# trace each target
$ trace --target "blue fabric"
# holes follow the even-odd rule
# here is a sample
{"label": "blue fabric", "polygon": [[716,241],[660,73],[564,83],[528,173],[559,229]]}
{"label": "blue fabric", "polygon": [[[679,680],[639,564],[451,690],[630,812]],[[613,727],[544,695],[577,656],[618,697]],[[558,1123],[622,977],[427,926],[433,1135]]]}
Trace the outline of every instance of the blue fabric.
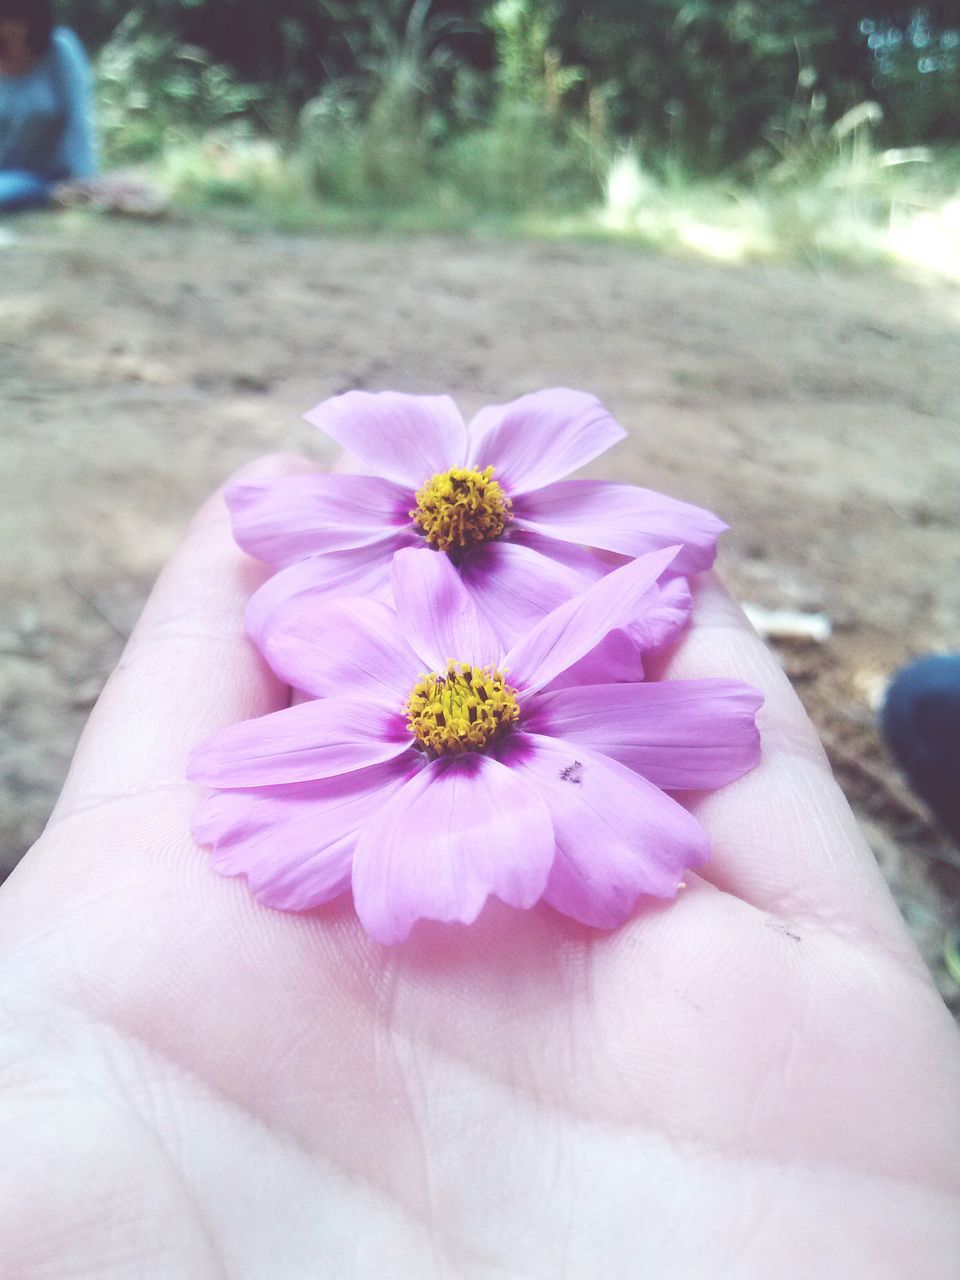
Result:
{"label": "blue fabric", "polygon": [[924,799],[956,842],[960,845],[960,654],[927,656],[898,671],[888,691],[882,715],[882,727],[889,746],[916,792]]}
{"label": "blue fabric", "polygon": [[50,182],[91,177],[96,170],[91,113],[89,64],[79,39],[65,27],[54,29],[50,49],[23,76],[0,75],[0,173],[19,172]]}
{"label": "blue fabric", "polygon": [[37,207],[42,207],[48,204],[53,184],[49,181],[35,174],[19,170],[0,171],[0,212],[8,212]]}

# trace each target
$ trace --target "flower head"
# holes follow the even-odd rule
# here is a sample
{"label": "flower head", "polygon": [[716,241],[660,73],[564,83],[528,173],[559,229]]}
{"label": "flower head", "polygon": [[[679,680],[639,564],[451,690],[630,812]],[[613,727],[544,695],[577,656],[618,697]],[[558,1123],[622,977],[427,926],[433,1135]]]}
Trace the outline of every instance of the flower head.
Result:
{"label": "flower head", "polygon": [[404,705],[408,727],[423,750],[432,758],[457,755],[486,748],[503,734],[518,719],[520,711],[517,691],[509,685],[503,673],[491,667],[475,667],[467,663],[450,660],[445,671],[428,673],[418,680]]}
{"label": "flower head", "polygon": [[595,396],[554,388],[481,410],[467,427],[450,397],[353,392],[325,401],[305,416],[370,469],[372,475],[300,474],[264,483],[239,482],[227,494],[237,540],[245,550],[278,570],[253,598],[247,620],[255,640],[268,629],[273,612],[300,596],[318,593],[389,596],[390,561],[404,547],[450,558],[475,602],[505,642],[511,643],[540,618],[627,559],[670,546],[679,547],[671,571],[681,575],[709,568],[724,524],[709,512],[636,486],[599,481],[562,479],[626,436]]}
{"label": "flower head", "polygon": [[666,791],[716,788],[754,767],[760,751],[754,718],[761,696],[731,680],[604,684],[602,662],[581,685],[565,681],[615,630],[639,626],[658,607],[659,581],[678,549],[650,552],[608,574],[554,610],[509,648],[499,639],[448,557],[407,548],[394,556],[391,582],[395,608],[375,599],[305,600],[278,613],[264,639],[265,654],[279,676],[316,699],[224,730],[195,751],[189,768],[192,779],[220,790],[201,805],[193,828],[200,843],[212,845],[214,866],[225,875],[244,875],[252,892],[267,905],[290,910],[310,909],[352,887],[357,913],[370,936],[384,943],[401,941],[418,919],[471,922],[491,894],[519,909],[543,900],[584,923],[611,928],[627,917],[640,894],[672,897],[686,868],[699,865],[709,856],[705,832]]}
{"label": "flower head", "polygon": [[416,494],[416,505],[410,513],[414,528],[421,534],[430,548],[455,554],[461,553],[478,544],[501,537],[512,514],[512,504],[497,481],[493,479],[494,469],[491,465],[483,470],[458,467],[433,475]]}

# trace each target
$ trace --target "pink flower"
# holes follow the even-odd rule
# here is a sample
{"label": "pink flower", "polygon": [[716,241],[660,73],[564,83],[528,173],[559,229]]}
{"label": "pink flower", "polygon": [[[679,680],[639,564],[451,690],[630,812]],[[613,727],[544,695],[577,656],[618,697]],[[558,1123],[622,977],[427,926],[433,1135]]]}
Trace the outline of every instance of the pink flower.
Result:
{"label": "pink flower", "polygon": [[507,652],[447,557],[402,548],[392,562],[394,609],[373,599],[315,600],[282,611],[264,642],[268,659],[280,677],[316,699],[222,731],[195,751],[189,768],[192,780],[221,790],[201,804],[193,829],[198,842],[213,846],[213,864],[222,875],[243,875],[256,898],[275,908],[305,911],[352,888],[357,913],[370,936],[383,943],[400,942],[418,919],[472,922],[490,894],[519,909],[542,900],[590,926],[613,927],[627,918],[640,894],[672,898],[684,871],[708,858],[708,841],[698,822],[666,791],[716,788],[752,769],[760,753],[755,718],[761,696],[744,684],[728,680],[563,686],[562,675],[586,659],[612,629],[640,623],[657,602],[657,580],[678,553],[673,547],[645,555],[610,573],[550,613]]}
{"label": "pink flower", "polygon": [[709,512],[643,488],[603,481],[561,479],[624,438],[626,434],[593,395],[555,388],[481,410],[467,428],[451,398],[351,392],[326,401],[305,416],[358,458],[373,475],[308,474],[261,483],[238,483],[227,494],[237,542],[252,555],[279,570],[253,598],[248,616],[250,633],[258,640],[276,607],[307,593],[388,596],[390,560],[394,552],[406,547],[445,552],[456,565],[467,589],[499,635],[509,644],[545,614],[626,559],[679,543],[673,574],[699,573],[713,563],[718,535],[727,527]]}

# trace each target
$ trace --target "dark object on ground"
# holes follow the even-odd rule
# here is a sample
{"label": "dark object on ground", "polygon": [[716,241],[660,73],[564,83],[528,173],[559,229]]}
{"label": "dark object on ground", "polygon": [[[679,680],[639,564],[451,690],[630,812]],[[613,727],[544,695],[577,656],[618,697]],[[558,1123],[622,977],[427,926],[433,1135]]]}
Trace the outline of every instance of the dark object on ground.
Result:
{"label": "dark object on ground", "polygon": [[916,792],[929,806],[951,837],[960,844],[960,659],[959,655],[933,655],[922,658],[898,672],[889,689],[882,714],[882,728],[888,744]]}

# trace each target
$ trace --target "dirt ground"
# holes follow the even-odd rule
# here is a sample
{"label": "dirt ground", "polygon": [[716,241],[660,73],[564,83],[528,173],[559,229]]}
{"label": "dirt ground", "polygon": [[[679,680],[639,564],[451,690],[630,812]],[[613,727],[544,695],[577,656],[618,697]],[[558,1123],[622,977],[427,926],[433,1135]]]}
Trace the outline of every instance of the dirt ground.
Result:
{"label": "dirt ground", "polygon": [[824,610],[835,630],[825,645],[780,645],[780,656],[826,741],[838,773],[948,1001],[960,996],[942,966],[943,945],[960,912],[960,859],[905,790],[877,738],[871,704],[889,671],[916,653],[960,645],[960,291],[937,282],[766,266],[739,268],[657,259],[617,245],[247,236],[213,227],[124,225],[72,217],[20,219],[0,243],[0,468],[7,493],[0,512],[0,867],[9,868],[41,830],[85,719],[161,564],[194,506],[235,467],[265,450],[286,449],[329,456],[299,415],[327,395],[355,387],[451,392],[466,410],[558,382],[597,392],[632,434],[616,458],[616,475],[713,508],[730,522],[721,564],[740,597],[767,606]]}

